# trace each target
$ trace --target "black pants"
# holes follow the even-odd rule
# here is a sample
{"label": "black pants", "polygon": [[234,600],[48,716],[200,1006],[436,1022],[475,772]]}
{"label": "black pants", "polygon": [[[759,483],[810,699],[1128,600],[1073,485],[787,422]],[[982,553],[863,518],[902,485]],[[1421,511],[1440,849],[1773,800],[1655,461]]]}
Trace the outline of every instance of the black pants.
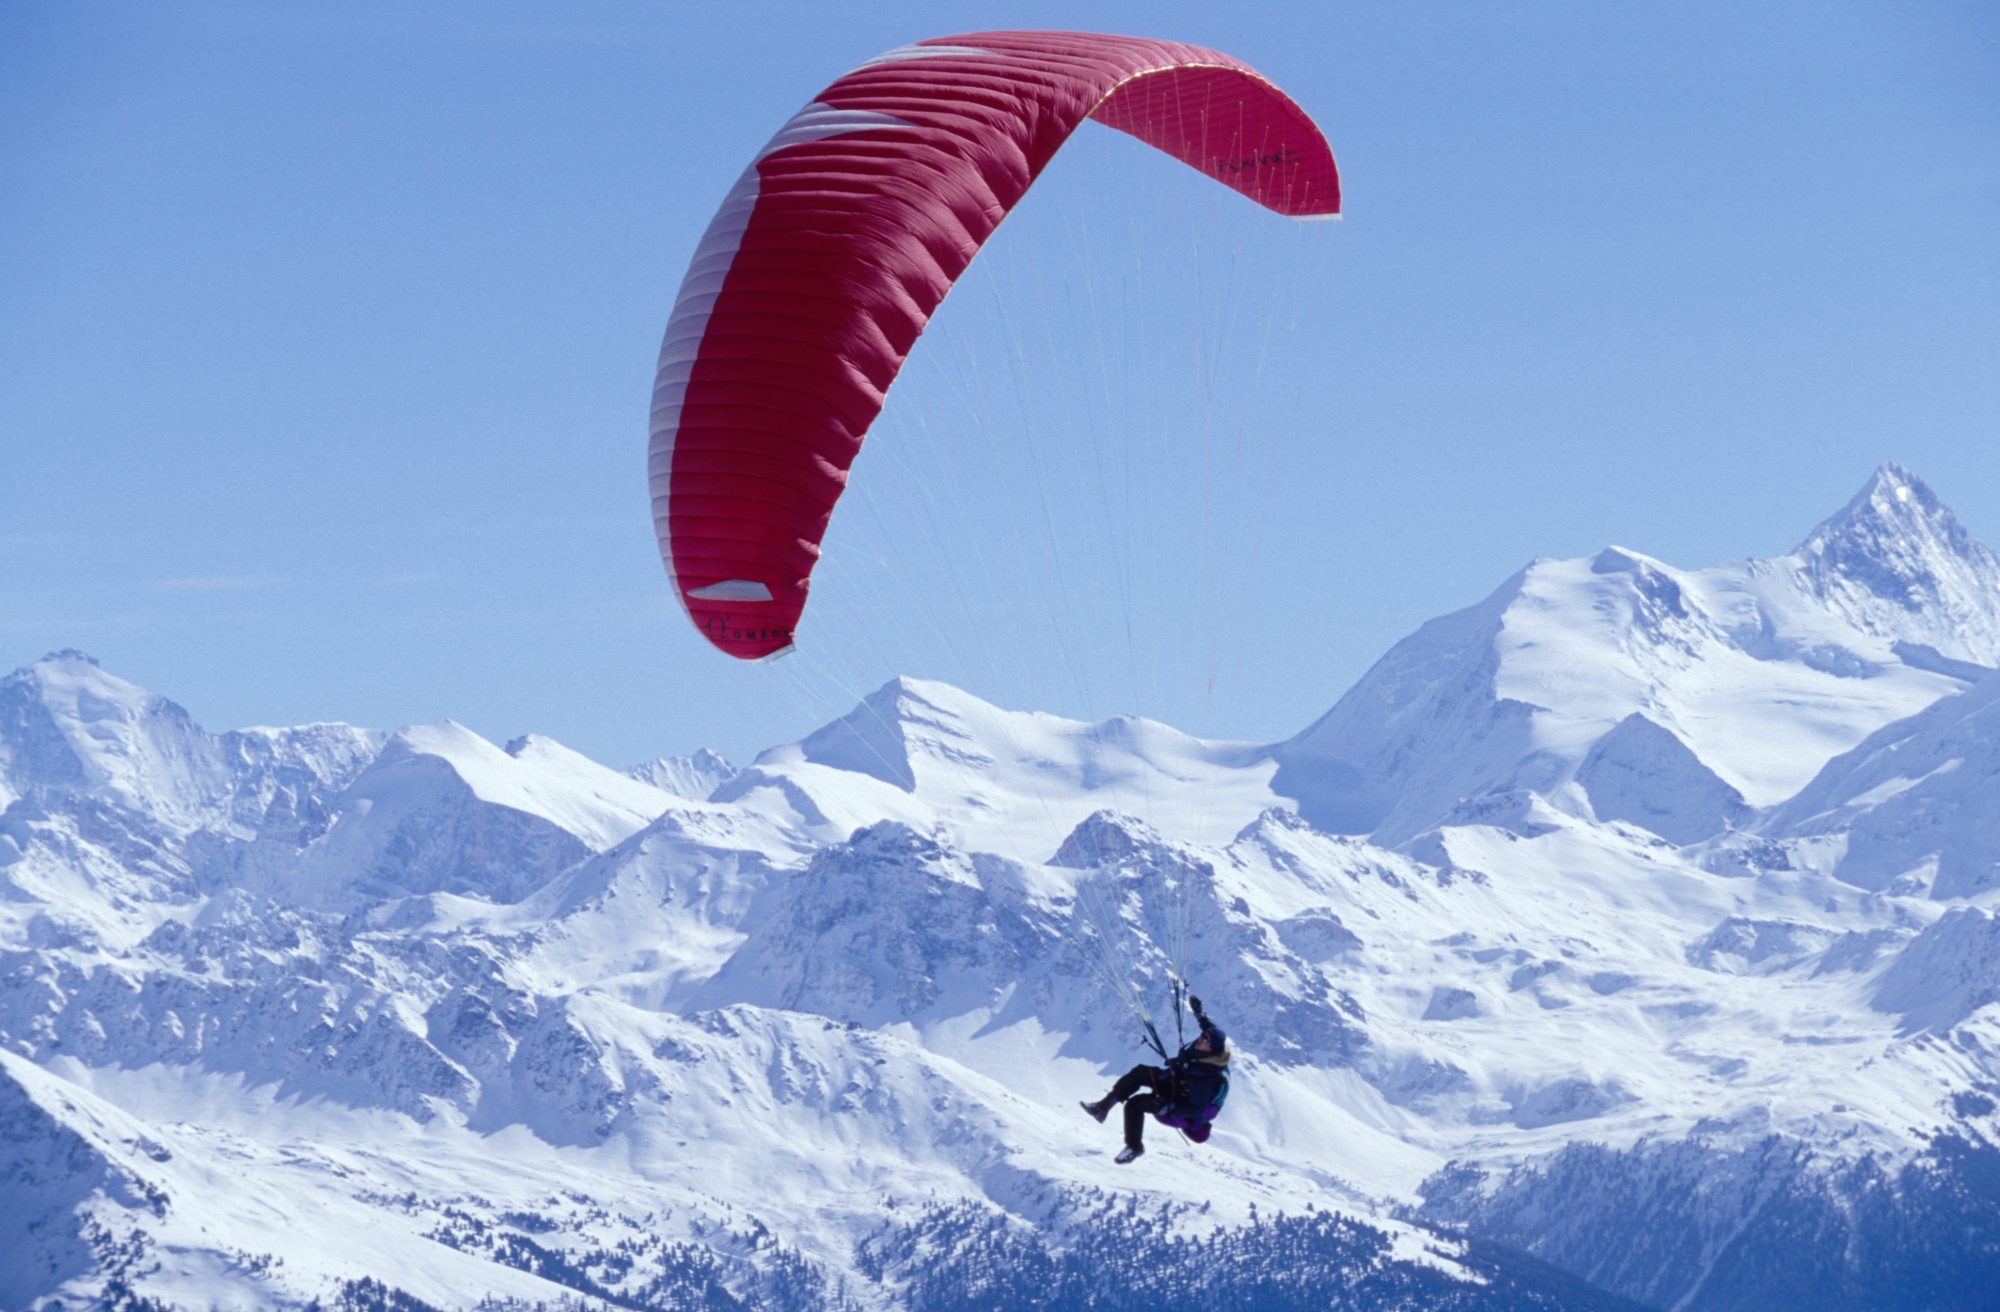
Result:
{"label": "black pants", "polygon": [[[1171,1078],[1169,1072],[1159,1067],[1141,1064],[1134,1067],[1114,1083],[1109,1095],[1111,1101],[1124,1104],[1124,1124],[1126,1145],[1135,1148],[1142,1147],[1144,1117],[1170,1105],[1171,1100],[1168,1096]],[[1150,1092],[1139,1093],[1142,1087]]]}

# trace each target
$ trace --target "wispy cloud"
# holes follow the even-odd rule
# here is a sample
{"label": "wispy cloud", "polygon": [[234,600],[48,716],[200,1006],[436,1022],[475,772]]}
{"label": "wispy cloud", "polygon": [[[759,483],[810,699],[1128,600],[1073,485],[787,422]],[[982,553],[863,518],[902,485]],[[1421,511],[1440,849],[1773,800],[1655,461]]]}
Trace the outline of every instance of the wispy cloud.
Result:
{"label": "wispy cloud", "polygon": [[55,611],[17,612],[0,608],[0,638],[11,640],[24,638],[47,645],[63,645],[84,640],[86,636],[157,631],[158,625],[153,617],[139,614],[96,615]]}
{"label": "wispy cloud", "polygon": [[13,531],[0,531],[0,551],[11,552],[19,550],[48,550],[66,545],[65,536],[52,531]]}
{"label": "wispy cloud", "polygon": [[212,594],[239,593],[267,590],[281,585],[285,581],[276,576],[260,574],[237,575],[185,576],[158,580],[152,585],[159,591],[181,594],[208,593]]}
{"label": "wispy cloud", "polygon": [[380,586],[391,587],[403,587],[426,586],[452,582],[458,577],[446,571],[411,571],[388,574],[368,581]]}

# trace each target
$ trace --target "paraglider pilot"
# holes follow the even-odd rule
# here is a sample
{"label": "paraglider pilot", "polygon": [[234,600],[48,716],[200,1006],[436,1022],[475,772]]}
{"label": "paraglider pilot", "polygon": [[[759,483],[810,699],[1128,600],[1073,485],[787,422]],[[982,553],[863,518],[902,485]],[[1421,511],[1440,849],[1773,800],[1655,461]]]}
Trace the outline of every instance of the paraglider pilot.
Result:
{"label": "paraglider pilot", "polygon": [[1124,1103],[1125,1146],[1115,1159],[1118,1164],[1128,1164],[1143,1154],[1143,1120],[1149,1113],[1163,1124],[1177,1128],[1198,1144],[1206,1141],[1228,1090],[1227,1068],[1230,1060],[1225,1033],[1208,1018],[1199,999],[1190,995],[1187,999],[1201,1032],[1162,1067],[1138,1064],[1117,1080],[1105,1098],[1080,1104],[1097,1121],[1104,1122],[1114,1104]]}

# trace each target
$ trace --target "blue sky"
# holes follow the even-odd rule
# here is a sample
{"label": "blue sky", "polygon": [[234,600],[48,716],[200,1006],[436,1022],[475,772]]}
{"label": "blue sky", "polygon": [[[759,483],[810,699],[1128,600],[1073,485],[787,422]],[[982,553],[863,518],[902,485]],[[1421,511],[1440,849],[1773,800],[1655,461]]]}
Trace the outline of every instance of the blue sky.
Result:
{"label": "blue sky", "polygon": [[[184,703],[210,728],[335,718],[380,727],[452,717],[498,740],[534,729],[615,764],[712,744],[738,759],[800,735],[895,673],[948,679],[996,702],[1095,716],[1134,710],[1216,736],[1274,739],[1303,728],[1395,640],[1431,616],[1475,601],[1534,555],[1581,555],[1613,541],[1688,568],[1788,549],[1887,458],[1912,466],[1989,543],[2000,531],[2000,19],[1988,4],[773,5],[7,5],[0,29],[0,669],[69,645]],[[1178,37],[1255,63],[1320,120],[1343,166],[1348,214],[1339,225],[1285,225],[1114,133],[1085,129],[1001,230],[918,347],[836,517],[796,658],[744,668],[715,655],[684,624],[653,551],[643,476],[647,400],[660,331],[693,241],[749,154],[819,87],[862,59],[915,38],[1002,26],[1056,26]]]}

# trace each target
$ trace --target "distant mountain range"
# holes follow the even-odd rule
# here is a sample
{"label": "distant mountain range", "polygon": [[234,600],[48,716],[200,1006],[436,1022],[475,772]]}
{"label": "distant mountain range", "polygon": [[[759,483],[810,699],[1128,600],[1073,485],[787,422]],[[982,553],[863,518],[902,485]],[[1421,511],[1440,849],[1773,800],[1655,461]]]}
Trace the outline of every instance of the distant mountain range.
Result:
{"label": "distant mountain range", "polygon": [[[1484,600],[1406,637],[1310,728],[1277,745],[1204,741],[1138,718],[1089,724],[995,707],[943,684],[896,679],[837,721],[740,769],[708,752],[618,771],[536,735],[498,747],[457,725],[204,730],[176,705],[65,651],[0,679],[0,1307],[121,1306],[803,1308],[1985,1308],[2000,1278],[2000,565],[1913,473],[1889,464],[1788,556],[1685,572],[1627,549],[1528,564]],[[1075,1108],[1145,1051],[1107,965],[1125,970],[1168,1034],[1162,904],[1186,917],[1190,976],[1232,1038],[1235,1079],[1214,1140],[1198,1149],[1157,1128],[1140,1163],[1114,1166],[1115,1134]]]}

